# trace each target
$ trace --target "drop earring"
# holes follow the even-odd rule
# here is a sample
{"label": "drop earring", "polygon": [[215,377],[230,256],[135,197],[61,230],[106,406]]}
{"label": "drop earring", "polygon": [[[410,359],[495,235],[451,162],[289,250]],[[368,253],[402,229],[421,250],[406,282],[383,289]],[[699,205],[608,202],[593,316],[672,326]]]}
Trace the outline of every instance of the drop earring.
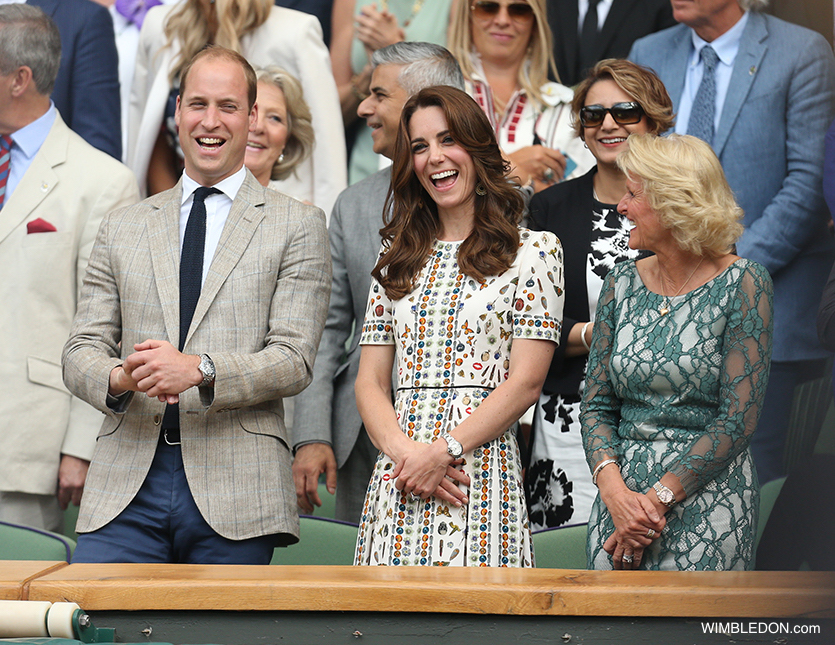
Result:
{"label": "drop earring", "polygon": [[278,164],[283,163],[285,157],[283,152],[279,155],[278,160]]}
{"label": "drop earring", "polygon": [[487,191],[483,185],[479,183],[476,187],[475,190],[476,194],[480,196],[485,196],[487,193]]}

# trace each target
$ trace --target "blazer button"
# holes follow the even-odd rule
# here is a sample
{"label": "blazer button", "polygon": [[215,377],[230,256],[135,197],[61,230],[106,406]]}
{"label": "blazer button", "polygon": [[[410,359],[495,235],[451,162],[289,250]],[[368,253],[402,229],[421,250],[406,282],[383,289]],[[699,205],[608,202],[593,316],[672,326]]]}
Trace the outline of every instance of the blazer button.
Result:
{"label": "blazer button", "polygon": [[162,419],[161,415],[158,414],[153,416],[153,422],[155,426],[159,426],[161,423],[161,419]]}

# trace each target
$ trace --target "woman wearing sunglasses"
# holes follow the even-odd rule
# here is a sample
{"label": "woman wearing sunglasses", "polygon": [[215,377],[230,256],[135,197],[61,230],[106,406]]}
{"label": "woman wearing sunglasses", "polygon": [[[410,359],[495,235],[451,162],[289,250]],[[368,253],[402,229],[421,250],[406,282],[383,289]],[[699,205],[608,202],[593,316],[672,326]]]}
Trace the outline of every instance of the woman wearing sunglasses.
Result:
{"label": "woman wearing sunglasses", "polygon": [[466,90],[480,105],[490,120],[502,151],[513,164],[512,173],[524,184],[530,184],[536,192],[564,179],[580,176],[595,163],[571,127],[570,115],[571,89],[548,80],[549,68],[557,78],[552,51],[552,37],[546,18],[545,0],[459,0],[453,10],[449,48],[460,64],[466,80]]}
{"label": "woman wearing sunglasses", "polygon": [[672,102],[661,81],[650,71],[625,60],[610,59],[599,62],[576,89],[571,109],[575,131],[597,160],[597,165],[581,177],[550,188],[534,196],[530,205],[530,228],[555,232],[564,245],[566,290],[565,315],[560,345],[557,349],[535,413],[530,458],[526,480],[533,530],[587,522],[596,491],[587,467],[580,434],[579,408],[597,298],[606,273],[620,260],[637,257],[639,251],[628,248],[629,225],[615,207],[626,191],[626,178],[615,163],[617,155],[627,147],[626,137],[633,133],[661,133],[673,126]]}

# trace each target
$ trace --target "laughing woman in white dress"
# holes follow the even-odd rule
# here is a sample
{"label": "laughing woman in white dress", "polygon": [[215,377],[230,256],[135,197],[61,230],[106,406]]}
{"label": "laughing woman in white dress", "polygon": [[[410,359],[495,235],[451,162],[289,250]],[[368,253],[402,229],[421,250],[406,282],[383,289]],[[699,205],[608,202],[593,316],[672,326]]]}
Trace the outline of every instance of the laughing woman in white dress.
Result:
{"label": "laughing woman in white dress", "polygon": [[[363,346],[356,388],[358,408],[370,437],[380,451],[364,504],[354,563],[372,565],[533,566],[533,554],[514,426],[523,412],[537,399],[559,337],[562,314],[562,250],[554,234],[518,229],[523,207],[522,197],[506,176],[508,171],[483,111],[463,92],[446,86],[423,89],[405,105],[393,165],[390,219],[382,231],[383,250],[375,270],[361,342]],[[397,364],[396,394],[392,405],[392,367]]]}

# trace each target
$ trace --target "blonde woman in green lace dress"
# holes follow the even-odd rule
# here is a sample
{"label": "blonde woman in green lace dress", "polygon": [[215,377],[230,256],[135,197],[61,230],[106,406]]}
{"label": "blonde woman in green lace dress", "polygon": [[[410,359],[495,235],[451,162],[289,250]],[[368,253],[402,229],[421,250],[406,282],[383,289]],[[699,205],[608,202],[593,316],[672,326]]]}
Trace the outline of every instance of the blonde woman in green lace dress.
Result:
{"label": "blonde woman in green lace dress", "polygon": [[653,257],[620,263],[608,274],[599,298],[581,416],[586,457],[599,490],[589,521],[588,554],[590,569],[736,570],[751,568],[757,519],[758,486],[749,446],[762,404],[770,365],[772,326],[772,281],[763,267],[729,252],[742,231],[741,216],[715,154],[707,144],[691,136],[632,135],[617,163],[627,176],[627,191],[617,208],[632,224],[629,247],[654,252]]}

